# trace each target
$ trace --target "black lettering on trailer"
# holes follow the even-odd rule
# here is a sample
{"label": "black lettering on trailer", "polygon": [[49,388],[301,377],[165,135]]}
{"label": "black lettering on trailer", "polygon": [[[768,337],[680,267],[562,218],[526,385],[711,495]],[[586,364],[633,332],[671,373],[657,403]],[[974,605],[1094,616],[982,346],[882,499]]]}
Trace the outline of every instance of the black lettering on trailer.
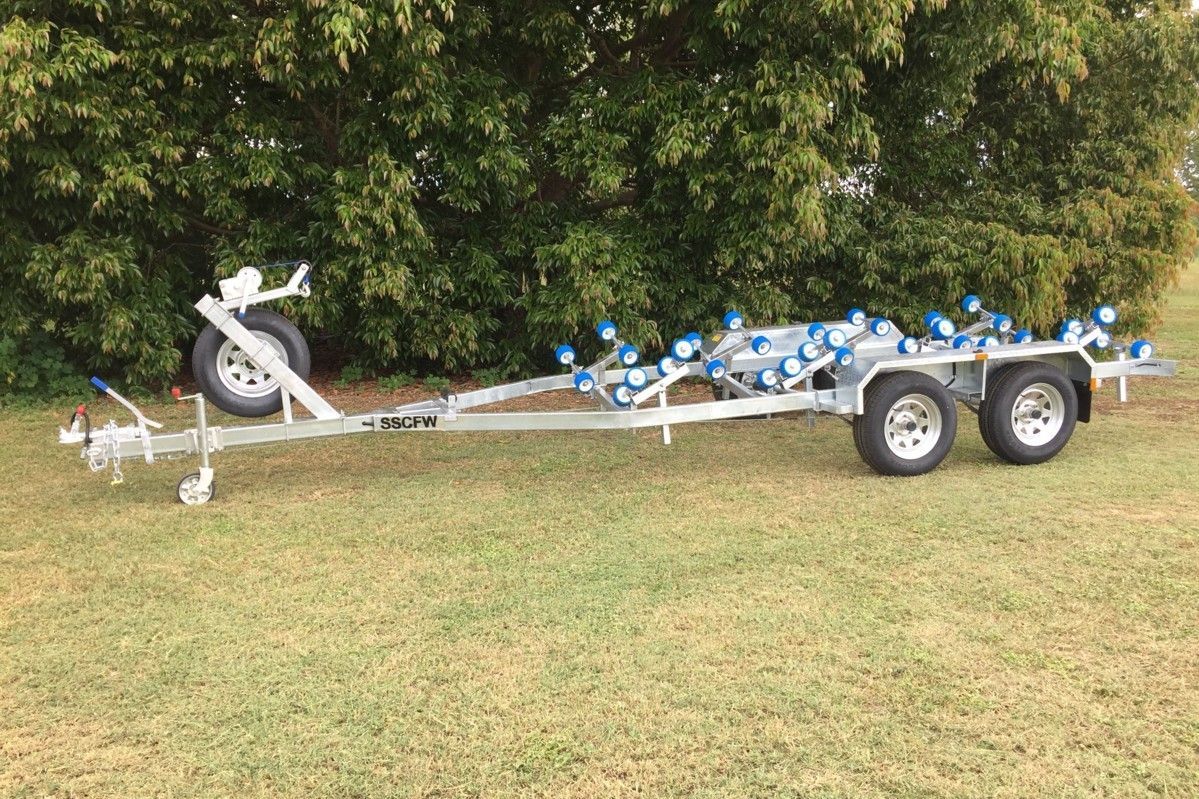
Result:
{"label": "black lettering on trailer", "polygon": [[401,430],[436,429],[438,416],[434,415],[408,416],[397,416],[380,416],[378,426],[382,430]]}

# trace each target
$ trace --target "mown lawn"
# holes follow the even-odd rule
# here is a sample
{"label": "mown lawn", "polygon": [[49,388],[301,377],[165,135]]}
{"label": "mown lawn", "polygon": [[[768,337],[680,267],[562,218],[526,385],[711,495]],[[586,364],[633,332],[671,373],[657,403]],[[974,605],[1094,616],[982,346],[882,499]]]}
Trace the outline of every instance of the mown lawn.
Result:
{"label": "mown lawn", "polygon": [[[216,461],[221,496],[207,507],[186,508],[171,501],[184,465],[127,466],[127,484],[113,489],[52,440],[65,408],[0,412],[0,796],[1055,796],[1195,796],[1199,791],[1199,277],[1193,269],[1168,307],[1158,351],[1184,361],[1179,379],[1133,383],[1131,404],[1116,406],[1109,391],[1059,459],[1038,468],[1001,466],[986,450],[968,413],[951,458],[935,474],[913,479],[876,478],[856,459],[848,426],[829,418],[810,431],[799,421],[679,428],[671,448],[651,434],[530,434],[377,436],[221,454]],[[181,425],[187,412],[163,406],[153,412]]]}

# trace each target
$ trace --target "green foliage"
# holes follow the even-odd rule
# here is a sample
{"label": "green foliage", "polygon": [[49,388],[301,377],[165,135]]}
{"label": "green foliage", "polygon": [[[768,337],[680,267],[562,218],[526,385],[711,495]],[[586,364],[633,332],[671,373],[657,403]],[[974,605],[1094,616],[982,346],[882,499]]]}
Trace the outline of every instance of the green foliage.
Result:
{"label": "green foliage", "polygon": [[0,335],[0,401],[4,401],[71,396],[87,396],[90,392],[87,378],[76,370],[68,360],[62,347],[42,330],[32,335],[18,338]]}
{"label": "green foliage", "polygon": [[499,384],[505,381],[511,377],[513,373],[511,369],[506,367],[496,367],[492,368],[485,368],[472,371],[471,376],[484,387],[491,387]]}
{"label": "green foliage", "polygon": [[431,391],[439,392],[450,387],[451,382],[448,378],[441,376],[427,376],[423,382],[425,388]]}
{"label": "green foliage", "polygon": [[208,0],[114,3],[103,0],[10,0],[0,24],[0,257],[0,335],[21,340],[52,322],[59,342],[101,369],[123,366],[130,380],[160,379],[174,372],[198,321],[189,303],[243,265],[304,256],[317,264],[315,297],[283,309],[310,332],[325,331],[372,368],[526,370],[550,365],[549,345],[566,341],[593,349],[589,328],[609,316],[647,352],[737,306],[754,322],[832,316],[857,303],[911,327],[928,306],[947,307],[968,290],[1039,328],[1105,300],[1117,302],[1129,329],[1153,325],[1157,300],[1193,247],[1190,202],[1174,175],[1196,117],[1199,31],[1186,3],[870,1],[850,5],[777,0],[588,4],[502,0],[303,0],[293,3]]}
{"label": "green foliage", "polygon": [[369,376],[368,370],[358,364],[351,363],[342,368],[339,378],[334,381],[334,386],[340,388],[344,388],[348,387],[354,383],[361,382]]}
{"label": "green foliage", "polygon": [[417,381],[412,375],[402,372],[397,372],[391,375],[383,376],[379,377],[378,382],[380,390],[387,392],[393,392],[400,389],[414,385]]}
{"label": "green foliage", "polygon": [[1177,171],[1178,177],[1193,201],[1199,202],[1199,130],[1192,130],[1189,134],[1182,161]]}

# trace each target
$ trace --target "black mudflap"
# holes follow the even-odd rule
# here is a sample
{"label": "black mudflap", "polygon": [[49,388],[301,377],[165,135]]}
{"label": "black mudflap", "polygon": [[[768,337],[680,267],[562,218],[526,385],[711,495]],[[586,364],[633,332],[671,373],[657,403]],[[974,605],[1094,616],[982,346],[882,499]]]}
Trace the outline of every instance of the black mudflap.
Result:
{"label": "black mudflap", "polygon": [[1077,421],[1087,423],[1091,420],[1092,396],[1093,396],[1089,382],[1085,382],[1073,380],[1072,381],[1076,390],[1078,408]]}

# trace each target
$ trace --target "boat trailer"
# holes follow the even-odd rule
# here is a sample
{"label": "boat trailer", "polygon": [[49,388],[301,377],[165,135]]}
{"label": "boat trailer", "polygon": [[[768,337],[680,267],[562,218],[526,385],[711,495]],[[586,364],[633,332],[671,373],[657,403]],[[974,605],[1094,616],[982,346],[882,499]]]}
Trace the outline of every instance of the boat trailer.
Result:
{"label": "boat trailer", "polygon": [[[311,295],[311,264],[297,261],[288,283],[263,292],[263,267],[247,267],[220,283],[221,300],[206,294],[194,307],[208,322],[193,351],[193,370],[201,391],[175,399],[195,403],[195,427],[170,433],[98,377],[92,385],[130,411],[134,422],[93,427],[82,404],[58,435],[61,444],[81,447],[80,456],[94,472],[111,468],[114,484],[123,481],[123,461],[198,457],[199,469],[184,476],[176,488],[179,500],[192,506],[216,496],[212,455],[236,447],[373,433],[480,431],[618,430],[660,428],[664,444],[670,444],[672,426],[805,412],[810,425],[817,414],[832,414],[852,422],[855,445],[866,464],[882,475],[913,476],[933,470],[947,455],[956,433],[958,402],[976,414],[984,441],[999,458],[1018,465],[1045,462],[1064,448],[1078,421],[1089,422],[1092,396],[1107,380],[1115,383],[1118,401],[1126,401],[1129,376],[1174,376],[1177,362],[1157,359],[1149,341],[1115,342],[1107,329],[1118,320],[1114,306],[1100,305],[1087,320],[1066,319],[1054,340],[1039,341],[1005,314],[985,309],[977,295],[966,296],[960,308],[970,321],[961,328],[938,310],[925,314],[923,336],[905,336],[888,320],[853,308],[839,321],[751,328],[736,310],[726,313],[719,330],[705,337],[694,331],[674,340],[668,353],[647,368],[637,347],[623,340],[613,322],[601,321],[595,330],[607,353],[591,364],[580,365],[572,345],[557,346],[554,357],[566,372],[462,393],[444,391],[438,398],[362,413],[340,413],[307,382],[310,360],[306,343],[294,325],[278,314],[256,307],[271,300]],[[577,392],[595,403],[589,410],[481,411],[486,406],[554,391]],[[711,399],[672,404],[670,386],[688,379],[711,381]],[[282,413],[282,421],[228,426],[208,423],[208,402],[230,413],[253,418]],[[293,417],[293,399],[311,416]]]}

